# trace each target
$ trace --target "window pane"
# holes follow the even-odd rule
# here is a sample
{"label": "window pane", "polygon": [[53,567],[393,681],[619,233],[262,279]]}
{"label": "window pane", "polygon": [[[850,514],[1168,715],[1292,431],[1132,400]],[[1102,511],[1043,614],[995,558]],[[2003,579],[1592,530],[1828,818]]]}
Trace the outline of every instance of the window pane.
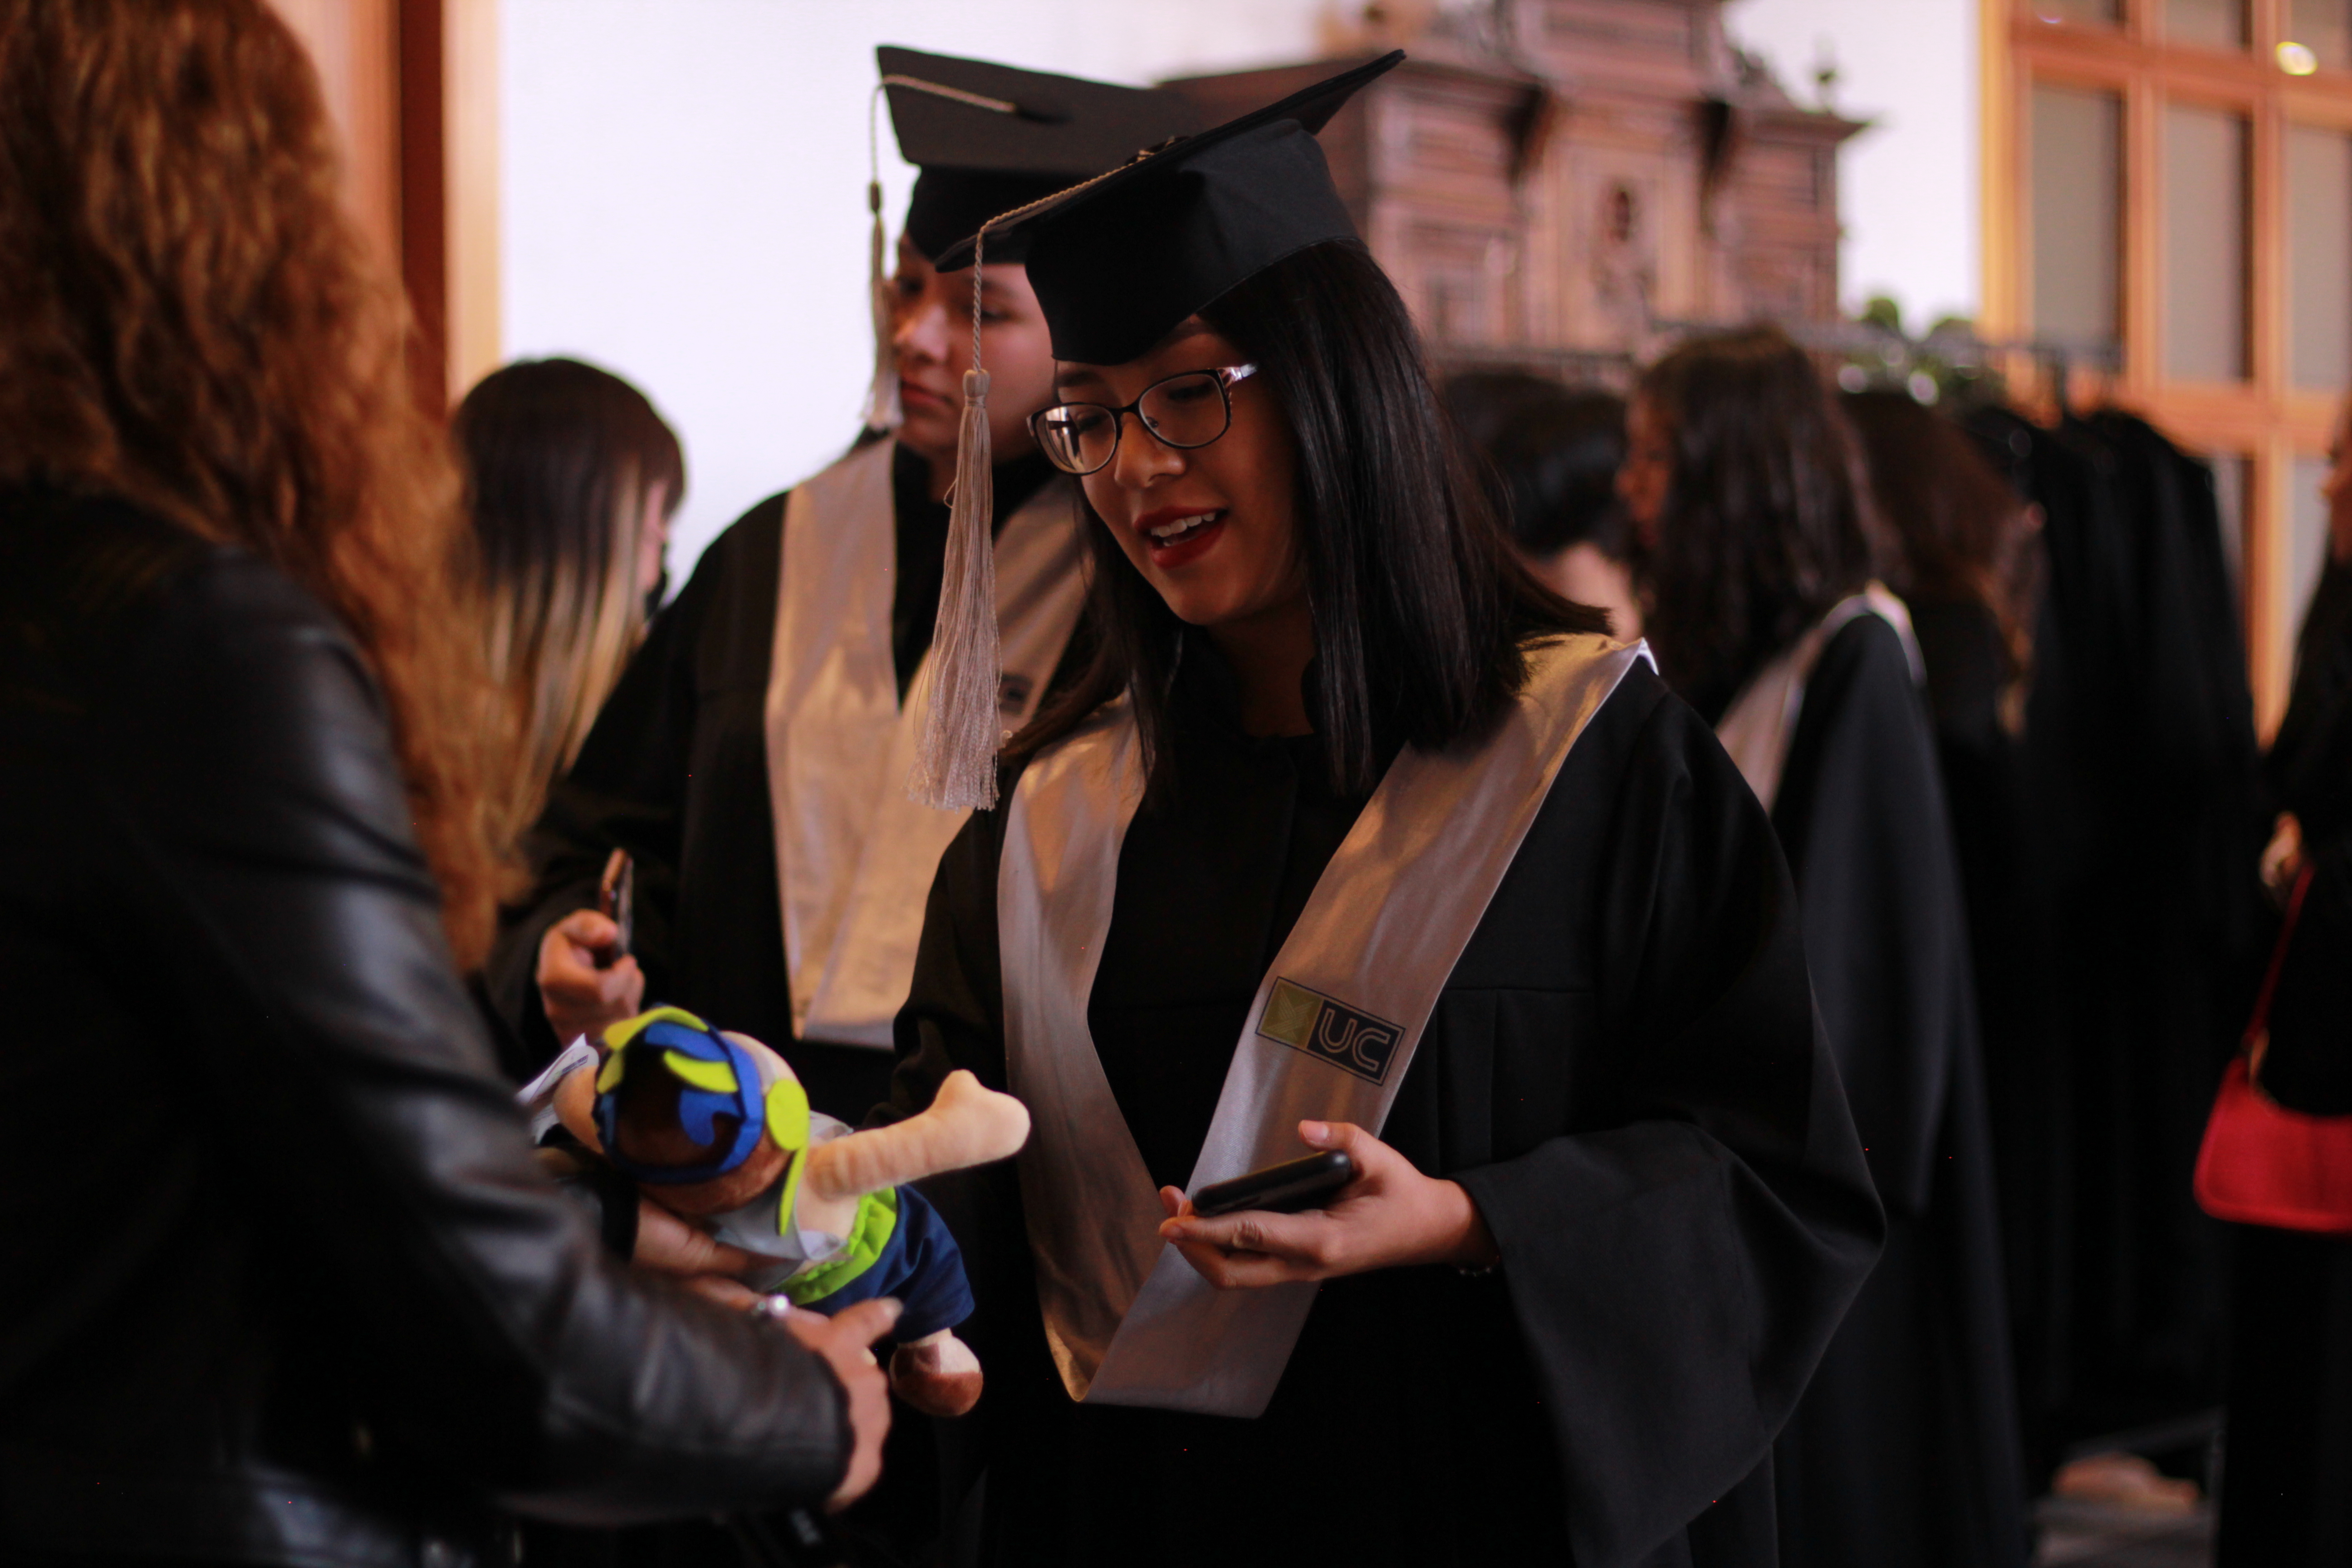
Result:
{"label": "window pane", "polygon": [[2288,38],[2312,48],[2320,65],[2331,68],[2352,68],[2352,0],[2291,0],[2287,20]]}
{"label": "window pane", "polygon": [[2331,390],[2352,384],[2352,137],[2336,132],[2291,124],[2285,138],[2288,286],[2289,367],[2292,382],[2298,386]]}
{"label": "window pane", "polygon": [[2045,335],[2110,339],[2117,332],[2120,158],[2120,100],[2112,94],[2038,85],[2032,95],[2032,268],[2035,331]]}
{"label": "window pane", "polygon": [[2288,616],[2290,624],[2299,629],[2325,564],[2329,530],[2329,506],[2320,492],[2332,467],[2325,457],[2299,456],[2294,461],[2290,513]]}
{"label": "window pane", "polygon": [[2120,0],[2026,0],[2026,8],[2040,20],[2050,23],[2068,22],[2080,25],[2112,26],[2120,20]]}
{"label": "window pane", "polygon": [[2236,381],[2247,374],[2247,122],[2231,112],[2171,104],[2165,115],[2165,370],[2171,376],[2201,381]]}
{"label": "window pane", "polygon": [[2244,0],[2165,0],[2165,35],[2168,42],[2229,49],[2243,48],[2247,41]]}

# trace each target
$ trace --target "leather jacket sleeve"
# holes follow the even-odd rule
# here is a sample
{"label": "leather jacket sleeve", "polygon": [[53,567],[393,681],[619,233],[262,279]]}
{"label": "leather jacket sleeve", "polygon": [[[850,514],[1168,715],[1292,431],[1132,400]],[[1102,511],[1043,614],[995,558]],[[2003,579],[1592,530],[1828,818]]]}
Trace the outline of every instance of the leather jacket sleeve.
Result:
{"label": "leather jacket sleeve", "polygon": [[186,1027],[173,1067],[179,1115],[230,1148],[234,1162],[363,1361],[380,1440],[469,1491],[544,1517],[597,1523],[678,1517],[823,1496],[845,1470],[850,1439],[843,1391],[821,1360],[778,1329],[631,1276],[603,1253],[591,1221],[541,1173],[442,935],[436,890],[416,843],[379,691],[342,630],[313,600],[269,567],[229,552],[209,552],[94,679],[82,781],[108,839],[102,875],[120,879],[128,942],[148,953]]}

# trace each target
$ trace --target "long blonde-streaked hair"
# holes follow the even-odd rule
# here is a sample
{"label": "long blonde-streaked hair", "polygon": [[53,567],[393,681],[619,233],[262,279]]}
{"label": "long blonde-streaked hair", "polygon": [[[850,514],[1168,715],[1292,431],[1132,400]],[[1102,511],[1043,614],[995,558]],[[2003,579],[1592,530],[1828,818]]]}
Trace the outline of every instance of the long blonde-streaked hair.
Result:
{"label": "long blonde-streaked hair", "polygon": [[490,664],[508,694],[523,757],[517,773],[517,812],[534,816],[553,777],[568,767],[643,634],[646,599],[639,571],[651,498],[658,491],[663,513],[674,512],[684,492],[685,472],[677,438],[640,391],[617,376],[573,360],[522,361],[493,372],[467,394],[454,418],[480,561]]}
{"label": "long blonde-streaked hair", "polygon": [[261,0],[13,0],[0,8],[0,484],[42,483],[124,498],[203,537],[251,549],[320,598],[347,626],[383,687],[419,839],[443,890],[445,923],[461,965],[485,954],[509,872],[500,731],[465,586],[463,520],[446,436],[417,405],[407,373],[408,318],[385,261],[372,255],[341,205],[339,159],[313,69],[294,37]]}

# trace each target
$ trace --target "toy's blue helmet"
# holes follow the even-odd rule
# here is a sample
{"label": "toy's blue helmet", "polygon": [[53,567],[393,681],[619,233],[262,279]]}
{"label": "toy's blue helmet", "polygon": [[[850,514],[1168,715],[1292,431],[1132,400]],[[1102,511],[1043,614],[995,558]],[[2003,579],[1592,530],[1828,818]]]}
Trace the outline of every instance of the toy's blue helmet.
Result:
{"label": "toy's blue helmet", "polygon": [[[740,1167],[757,1147],[763,1130],[773,1130],[781,1145],[790,1150],[806,1144],[806,1098],[789,1078],[765,1087],[758,1061],[743,1047],[682,1009],[660,1006],[605,1030],[606,1057],[596,1077],[595,1123],[608,1160],[626,1175],[650,1184],[682,1184],[710,1180]],[[664,1071],[679,1083],[678,1124],[689,1139],[708,1148],[717,1142],[719,1117],[735,1118],[732,1142],[707,1163],[688,1167],[647,1167],[627,1158],[618,1147],[618,1088],[631,1073]]]}

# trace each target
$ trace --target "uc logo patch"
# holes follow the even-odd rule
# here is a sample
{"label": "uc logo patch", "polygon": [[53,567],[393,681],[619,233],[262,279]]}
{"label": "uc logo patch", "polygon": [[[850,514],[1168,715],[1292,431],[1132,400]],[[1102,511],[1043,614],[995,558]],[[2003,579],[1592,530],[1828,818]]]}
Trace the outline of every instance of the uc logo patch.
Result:
{"label": "uc logo patch", "polygon": [[1383,1081],[1402,1036],[1401,1027],[1283,978],[1276,979],[1255,1033],[1379,1085]]}

